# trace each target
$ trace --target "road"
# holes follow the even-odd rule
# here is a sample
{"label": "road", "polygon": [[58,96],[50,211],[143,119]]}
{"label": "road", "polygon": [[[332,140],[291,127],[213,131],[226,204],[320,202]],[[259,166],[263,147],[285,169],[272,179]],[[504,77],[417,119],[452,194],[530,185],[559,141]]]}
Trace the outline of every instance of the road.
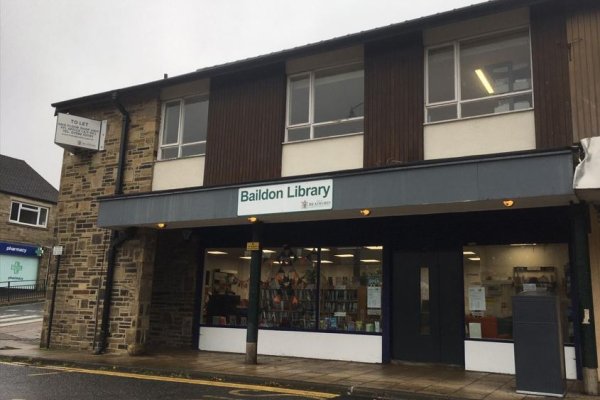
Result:
{"label": "road", "polygon": [[15,341],[39,344],[42,325],[43,309],[44,304],[42,302],[27,304],[0,306],[0,349],[4,346],[7,341]]}
{"label": "road", "polygon": [[345,397],[332,393],[310,391],[217,381],[144,375],[105,370],[92,370],[52,366],[38,366],[19,363],[0,363],[0,398],[8,400],[35,400],[39,399],[50,400],[54,399],[61,400],[75,399],[79,400],[104,399],[118,400],[123,399],[165,400],[170,399],[207,399],[214,400],[267,399],[271,400],[284,399],[341,399]]}
{"label": "road", "polygon": [[[213,400],[266,399],[270,400],[285,399],[323,399],[332,398],[341,399],[348,398],[335,393],[310,391],[217,381],[125,373],[112,370],[99,370],[36,365],[16,362],[0,362],[0,400],[75,399],[79,400],[96,399],[109,399],[113,400],[126,399],[162,400],[173,399],[202,399]],[[43,312],[43,302],[34,304],[14,305],[0,307],[0,349],[16,348],[26,344],[39,346]]]}

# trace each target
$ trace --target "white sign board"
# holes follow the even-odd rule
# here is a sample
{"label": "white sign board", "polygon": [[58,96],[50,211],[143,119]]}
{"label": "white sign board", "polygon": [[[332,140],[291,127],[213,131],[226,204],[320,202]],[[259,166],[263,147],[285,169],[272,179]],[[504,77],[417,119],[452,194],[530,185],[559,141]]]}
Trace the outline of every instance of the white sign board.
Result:
{"label": "white sign board", "polygon": [[292,212],[296,212],[332,209],[333,203],[333,183],[331,179],[315,181],[287,183],[285,184],[240,188],[238,191],[238,216]]}
{"label": "white sign board", "polygon": [[481,286],[470,286],[468,290],[468,294],[469,310],[472,311],[486,311],[485,287]]}
{"label": "white sign board", "polygon": [[63,246],[54,246],[53,249],[53,255],[55,256],[59,256],[63,254]]}
{"label": "white sign board", "polygon": [[9,281],[11,282],[34,281],[37,279],[38,269],[38,257],[25,257],[6,255],[0,255],[0,286],[7,286]]}
{"label": "white sign board", "polygon": [[67,114],[59,113],[57,119],[57,123],[54,143],[68,150],[72,150],[76,148],[99,151],[104,149],[104,143],[106,132],[107,121],[99,121]]}

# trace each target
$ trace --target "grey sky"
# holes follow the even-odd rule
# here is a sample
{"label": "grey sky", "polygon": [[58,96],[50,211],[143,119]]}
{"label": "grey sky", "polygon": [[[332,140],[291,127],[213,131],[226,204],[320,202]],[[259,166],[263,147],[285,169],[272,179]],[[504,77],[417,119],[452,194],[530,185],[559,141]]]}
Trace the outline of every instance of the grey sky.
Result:
{"label": "grey sky", "polygon": [[172,76],[190,72],[200,68],[250,57],[449,10],[480,2],[480,0],[431,0],[417,1],[395,0],[222,0],[0,0],[0,154],[25,160],[56,188],[59,184],[63,150],[54,144],[55,118],[50,103],[160,79],[165,72]]}

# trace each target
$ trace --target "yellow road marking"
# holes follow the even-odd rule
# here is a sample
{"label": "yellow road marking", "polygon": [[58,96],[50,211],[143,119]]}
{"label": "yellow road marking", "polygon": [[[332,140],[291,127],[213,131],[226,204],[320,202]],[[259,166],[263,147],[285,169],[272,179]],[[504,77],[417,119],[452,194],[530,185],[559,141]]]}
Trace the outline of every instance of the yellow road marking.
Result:
{"label": "yellow road marking", "polygon": [[[308,397],[318,399],[331,399],[339,397],[337,394],[313,391],[300,390],[257,385],[214,381],[199,379],[182,378],[147,375],[115,371],[95,370],[55,366],[36,366],[36,367],[45,369],[94,375],[112,376],[128,378],[155,381],[190,384],[227,388],[245,390],[249,390]],[[0,362],[0,364],[13,364],[34,366],[30,364],[19,362]]]}

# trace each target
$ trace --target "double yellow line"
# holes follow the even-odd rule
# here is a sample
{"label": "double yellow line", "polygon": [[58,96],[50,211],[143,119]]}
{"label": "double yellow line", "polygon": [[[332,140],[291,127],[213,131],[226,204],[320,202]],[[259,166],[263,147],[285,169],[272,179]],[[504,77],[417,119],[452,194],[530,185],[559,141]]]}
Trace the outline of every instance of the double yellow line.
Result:
{"label": "double yellow line", "polygon": [[234,383],[197,379],[157,376],[115,371],[86,369],[56,366],[41,366],[20,362],[0,362],[0,364],[28,366],[55,371],[96,375],[119,377],[144,380],[187,384],[200,385],[241,390],[258,391],[270,393],[282,394],[319,399],[333,399],[339,395],[330,393],[300,390],[248,384]]}

